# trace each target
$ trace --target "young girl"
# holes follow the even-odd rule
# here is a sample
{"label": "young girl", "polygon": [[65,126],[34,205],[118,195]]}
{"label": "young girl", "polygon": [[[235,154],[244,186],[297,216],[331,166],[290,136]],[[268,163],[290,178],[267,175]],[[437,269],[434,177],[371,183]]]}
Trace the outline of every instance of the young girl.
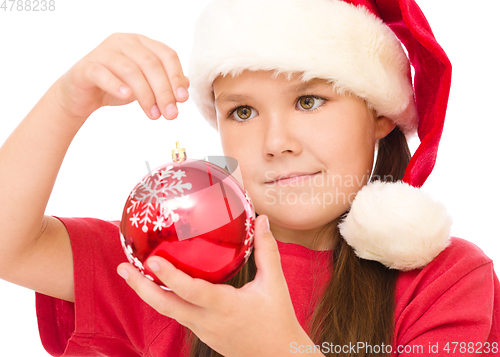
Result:
{"label": "young girl", "polygon": [[[184,75],[175,53],[164,45],[140,35],[117,34],[110,37],[66,73],[49,90],[2,147],[0,159],[6,202],[15,202],[0,209],[2,221],[9,222],[2,236],[1,278],[36,290],[40,333],[45,347],[51,355],[180,356],[185,344],[192,356],[214,355],[211,349],[225,356],[276,356],[300,353],[323,355],[437,354],[470,355],[476,352],[498,355],[498,282],[490,261],[477,247],[461,239],[449,239],[449,220],[442,207],[408,185],[367,181],[404,182],[420,187],[432,169],[441,132],[449,85],[450,65],[413,1],[365,3],[360,7],[341,1],[217,1],[202,15],[195,37],[190,82]],[[137,100],[150,119],[177,117],[176,102],[187,101],[189,87],[203,115],[219,132],[225,155],[237,158],[245,185],[260,216],[256,222],[255,251],[250,261],[228,285],[214,285],[187,277],[163,259],[151,258],[147,263],[174,292],[166,292],[146,279],[127,263],[119,242],[118,222],[94,219],[42,217],[55,177],[71,140],[92,112],[103,105],[118,105]],[[415,93],[410,81],[407,58],[386,24],[390,24],[406,46],[415,68]],[[418,128],[422,143],[411,161],[404,136]],[[30,167],[38,179],[35,183],[12,174],[20,167]],[[33,191],[40,200],[33,203]]]}

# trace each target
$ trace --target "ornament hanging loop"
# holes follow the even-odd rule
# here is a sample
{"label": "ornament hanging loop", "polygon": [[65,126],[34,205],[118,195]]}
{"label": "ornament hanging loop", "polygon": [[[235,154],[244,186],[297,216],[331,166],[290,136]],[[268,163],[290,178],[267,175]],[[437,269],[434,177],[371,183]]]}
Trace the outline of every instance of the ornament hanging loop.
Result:
{"label": "ornament hanging loop", "polygon": [[173,149],[172,152],[172,160],[177,163],[185,161],[187,159],[187,155],[185,149],[180,147],[179,141],[176,141],[176,149]]}

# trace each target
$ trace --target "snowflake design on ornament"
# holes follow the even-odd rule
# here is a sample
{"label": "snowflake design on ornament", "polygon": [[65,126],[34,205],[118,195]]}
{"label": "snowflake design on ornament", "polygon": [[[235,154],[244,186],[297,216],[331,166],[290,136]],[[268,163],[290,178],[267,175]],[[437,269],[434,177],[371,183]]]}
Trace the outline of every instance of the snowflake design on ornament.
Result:
{"label": "snowflake design on ornament", "polygon": [[[144,178],[130,194],[130,205],[127,209],[127,214],[132,213],[131,221],[131,225],[141,229],[145,234],[151,229],[154,231],[161,230],[170,226],[179,219],[179,216],[166,202],[174,196],[180,197],[184,195],[185,191],[191,190],[193,185],[189,182],[183,182],[183,178],[187,177],[186,172],[180,169],[174,171],[172,164],[164,169],[157,170]],[[161,212],[160,215],[153,216],[155,212]]]}
{"label": "snowflake design on ornament", "polygon": [[120,235],[121,243],[126,256],[129,263],[134,264],[134,260],[133,251],[131,247],[131,246],[126,244],[124,236],[121,233]]}
{"label": "snowflake design on ornament", "polygon": [[[134,217],[130,218],[130,221],[132,222],[132,226],[134,226],[138,228],[139,227],[138,224],[139,220],[140,222],[139,214],[137,213],[135,214],[133,214],[133,216]],[[134,203],[136,203],[135,201]]]}
{"label": "snowflake design on ornament", "polygon": [[138,258],[133,255],[133,251],[131,246],[126,244],[124,236],[120,234],[121,243],[128,261],[136,267],[142,274],[144,276],[150,280],[154,282],[154,278],[149,275],[145,273],[145,270],[143,265]]}
{"label": "snowflake design on ornament", "polygon": [[249,195],[245,189],[245,198],[248,203],[244,206],[248,216],[246,219],[245,224],[246,234],[246,238],[244,242],[244,246],[246,247],[244,259],[246,263],[247,259],[248,260],[251,253],[253,249],[253,245],[255,230],[254,232],[255,214],[252,202]]}
{"label": "snowflake design on ornament", "polygon": [[247,201],[250,205],[252,208],[253,206],[253,204],[251,199],[247,191],[245,189],[245,197]]}
{"label": "snowflake design on ornament", "polygon": [[163,217],[161,216],[157,216],[157,220],[153,222],[154,224],[153,232],[154,231],[158,230],[161,231],[162,229],[162,228],[166,227],[166,222],[165,222]]}
{"label": "snowflake design on ornament", "polygon": [[141,261],[136,257],[133,258],[134,264],[142,273],[144,271],[144,267]]}
{"label": "snowflake design on ornament", "polygon": [[248,260],[253,248],[254,247],[249,247],[245,252],[245,257],[244,255],[245,262]]}
{"label": "snowflake design on ornament", "polygon": [[244,243],[245,245],[249,245],[252,244],[254,236],[254,221],[253,217],[247,217],[246,222],[245,220],[246,233],[247,231],[246,239]]}

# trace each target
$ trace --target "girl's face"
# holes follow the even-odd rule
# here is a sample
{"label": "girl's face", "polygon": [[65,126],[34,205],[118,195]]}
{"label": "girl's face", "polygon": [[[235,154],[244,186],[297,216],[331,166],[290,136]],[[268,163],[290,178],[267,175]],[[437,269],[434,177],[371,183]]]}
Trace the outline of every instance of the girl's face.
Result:
{"label": "girl's face", "polygon": [[[368,181],[372,170],[376,141],[386,135],[394,128],[394,124],[385,117],[374,118],[363,100],[351,95],[340,95],[325,81],[317,79],[306,82],[301,81],[298,75],[289,79],[284,75],[275,76],[273,72],[261,71],[244,71],[240,76],[217,77],[213,85],[219,130],[224,154],[237,159],[241,171],[244,187],[248,191],[257,213],[268,215],[275,238],[280,241],[292,242],[312,248],[311,238],[320,229],[346,211],[357,193]],[[306,175],[292,179],[275,181],[281,176]]]}

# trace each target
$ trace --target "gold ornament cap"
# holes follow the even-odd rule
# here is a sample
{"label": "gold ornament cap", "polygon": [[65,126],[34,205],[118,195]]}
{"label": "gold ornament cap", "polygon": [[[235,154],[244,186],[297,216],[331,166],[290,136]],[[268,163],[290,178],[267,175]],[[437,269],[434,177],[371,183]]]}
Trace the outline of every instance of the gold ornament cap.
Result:
{"label": "gold ornament cap", "polygon": [[180,146],[179,141],[176,141],[176,149],[173,149],[172,152],[172,160],[177,163],[178,162],[182,162],[186,160],[187,158],[186,150],[184,148],[180,148]]}

